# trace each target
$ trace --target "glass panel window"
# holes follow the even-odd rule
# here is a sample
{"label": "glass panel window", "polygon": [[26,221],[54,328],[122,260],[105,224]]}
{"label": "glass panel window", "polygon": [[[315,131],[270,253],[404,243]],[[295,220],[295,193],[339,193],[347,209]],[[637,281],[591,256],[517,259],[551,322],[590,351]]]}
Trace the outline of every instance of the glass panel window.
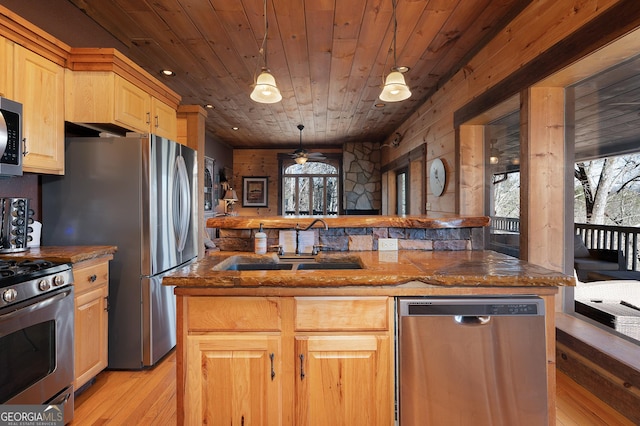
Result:
{"label": "glass panel window", "polygon": [[282,206],[284,214],[305,215],[317,215],[338,214],[339,186],[339,171],[337,166],[328,162],[309,161],[302,165],[297,164],[292,161],[283,162],[282,189]]}
{"label": "glass panel window", "polygon": [[407,215],[407,181],[408,183],[407,174],[407,170],[403,169],[397,173],[396,177],[397,199],[397,204],[396,211],[398,215]]}

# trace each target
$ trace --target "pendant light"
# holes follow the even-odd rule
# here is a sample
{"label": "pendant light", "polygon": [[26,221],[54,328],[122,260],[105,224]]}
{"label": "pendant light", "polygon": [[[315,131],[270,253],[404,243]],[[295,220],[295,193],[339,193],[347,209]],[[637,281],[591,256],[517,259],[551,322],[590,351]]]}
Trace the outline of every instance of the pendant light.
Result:
{"label": "pendant light", "polygon": [[396,46],[397,27],[396,10],[397,0],[392,0],[393,10],[393,25],[394,29],[393,36],[393,49],[394,65],[390,72],[387,76],[381,93],[379,97],[381,101],[390,102],[397,102],[407,99],[411,96],[411,92],[405,81],[404,76],[401,71],[409,70],[405,67],[397,67]]}
{"label": "pendant light", "polygon": [[265,32],[260,50],[260,54],[263,59],[263,66],[260,73],[255,82],[253,91],[250,96],[251,99],[259,103],[274,103],[278,102],[283,98],[277,86],[274,78],[267,66],[267,40],[268,30],[267,7],[267,0],[264,0],[264,10]]}

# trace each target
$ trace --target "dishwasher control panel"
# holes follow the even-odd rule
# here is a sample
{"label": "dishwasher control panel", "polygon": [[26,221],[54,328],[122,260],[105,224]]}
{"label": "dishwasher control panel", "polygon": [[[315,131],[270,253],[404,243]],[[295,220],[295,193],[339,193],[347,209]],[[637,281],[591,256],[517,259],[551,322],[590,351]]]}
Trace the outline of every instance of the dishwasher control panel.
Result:
{"label": "dishwasher control panel", "polygon": [[497,297],[485,298],[481,297],[473,298],[450,298],[427,297],[423,298],[399,298],[399,315],[404,316],[415,316],[462,315],[491,316],[544,316],[544,300],[538,297]]}

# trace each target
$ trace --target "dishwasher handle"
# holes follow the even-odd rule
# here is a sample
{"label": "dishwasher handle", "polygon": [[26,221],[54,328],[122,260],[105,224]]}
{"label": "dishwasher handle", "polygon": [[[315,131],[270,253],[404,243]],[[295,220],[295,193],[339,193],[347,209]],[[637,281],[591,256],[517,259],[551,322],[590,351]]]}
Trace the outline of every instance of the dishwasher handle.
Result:
{"label": "dishwasher handle", "polygon": [[455,322],[461,325],[470,326],[480,326],[488,324],[492,318],[490,316],[486,316],[464,315],[456,315],[453,317]]}

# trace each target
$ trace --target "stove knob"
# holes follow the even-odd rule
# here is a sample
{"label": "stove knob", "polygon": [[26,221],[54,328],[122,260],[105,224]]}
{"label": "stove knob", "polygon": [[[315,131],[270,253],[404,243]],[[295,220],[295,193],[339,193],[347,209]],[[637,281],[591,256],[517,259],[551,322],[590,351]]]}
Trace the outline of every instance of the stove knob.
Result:
{"label": "stove knob", "polygon": [[60,286],[66,283],[65,282],[64,276],[60,275],[56,275],[53,280],[55,286]]}
{"label": "stove knob", "polygon": [[51,286],[48,280],[44,279],[43,279],[39,281],[38,286],[41,291],[46,291],[50,289],[51,287]]}
{"label": "stove knob", "polygon": [[3,300],[8,303],[10,303],[14,302],[17,298],[17,292],[15,289],[11,288],[6,290],[5,290],[2,295]]}

